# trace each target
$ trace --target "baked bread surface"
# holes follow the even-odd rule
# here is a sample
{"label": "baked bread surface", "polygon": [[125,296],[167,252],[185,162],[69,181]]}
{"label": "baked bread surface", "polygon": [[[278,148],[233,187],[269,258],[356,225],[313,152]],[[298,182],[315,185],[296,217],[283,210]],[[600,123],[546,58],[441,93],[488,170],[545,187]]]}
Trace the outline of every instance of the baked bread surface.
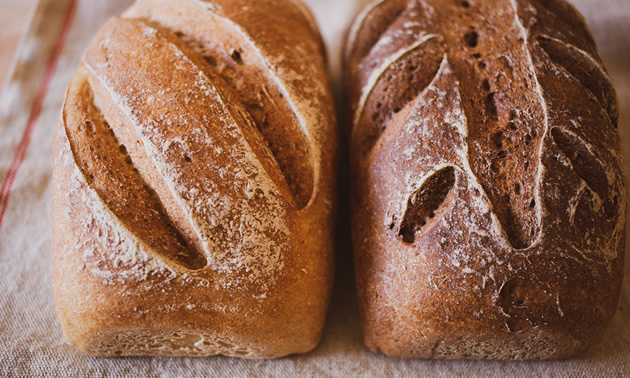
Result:
{"label": "baked bread surface", "polygon": [[82,352],[100,356],[133,355],[174,355],[203,356],[219,354],[251,358],[272,358],[310,351],[319,342],[331,287],[333,204],[336,146],[335,119],[320,36],[310,13],[298,1],[172,1],[144,0],[136,2],[121,18],[110,20],[92,41],[69,87],[55,138],[52,198],[52,246],[55,305],[66,338]]}
{"label": "baked bread surface", "polygon": [[370,349],[403,358],[551,359],[569,356],[584,350],[601,336],[615,311],[623,274],[626,208],[626,182],[617,128],[617,99],[582,15],[564,0],[390,0],[372,2],[360,13],[350,30],[344,55],[347,96],[352,118],[350,134],[352,175],[353,239],[364,340]]}

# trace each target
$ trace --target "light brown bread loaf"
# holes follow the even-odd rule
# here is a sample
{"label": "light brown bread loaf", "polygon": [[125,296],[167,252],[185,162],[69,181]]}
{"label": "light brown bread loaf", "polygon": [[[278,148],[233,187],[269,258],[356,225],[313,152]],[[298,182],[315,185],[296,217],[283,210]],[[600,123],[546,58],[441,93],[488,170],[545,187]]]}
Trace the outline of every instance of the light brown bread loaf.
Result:
{"label": "light brown bread loaf", "polygon": [[109,21],[90,44],[69,87],[54,142],[54,166],[52,196],[52,246],[55,305],[67,339],[82,352],[102,356],[131,355],[175,355],[204,356],[218,354],[251,358],[272,358],[312,350],[320,338],[331,287],[334,172],[337,140],[334,112],[319,32],[304,5],[288,0],[249,1],[243,0],[186,1],[142,0],[133,5],[123,17]]}
{"label": "light brown bread loaf", "polygon": [[353,182],[353,238],[364,337],[369,349],[404,358],[546,359],[567,357],[583,350],[601,337],[616,309],[623,272],[626,207],[626,182],[617,129],[618,118],[615,94],[584,20],[570,4],[562,0],[391,0],[371,2],[360,14],[351,28],[345,51],[345,78],[353,121],[350,135]]}

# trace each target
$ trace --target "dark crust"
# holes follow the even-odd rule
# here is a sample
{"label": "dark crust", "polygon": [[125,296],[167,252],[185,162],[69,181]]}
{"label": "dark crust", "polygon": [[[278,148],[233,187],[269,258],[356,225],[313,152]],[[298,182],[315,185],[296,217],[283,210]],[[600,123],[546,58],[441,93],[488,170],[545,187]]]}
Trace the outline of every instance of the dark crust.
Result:
{"label": "dark crust", "polygon": [[[369,349],[404,358],[550,359],[567,357],[584,350],[602,335],[614,313],[622,280],[626,210],[626,180],[616,127],[618,119],[616,97],[582,16],[564,0],[542,1],[514,0],[463,1],[457,0],[389,1],[370,4],[353,25],[345,50],[344,65],[348,107],[353,113],[350,133],[352,178],[353,238],[363,331]],[[408,73],[419,67],[424,77],[417,83]]]}

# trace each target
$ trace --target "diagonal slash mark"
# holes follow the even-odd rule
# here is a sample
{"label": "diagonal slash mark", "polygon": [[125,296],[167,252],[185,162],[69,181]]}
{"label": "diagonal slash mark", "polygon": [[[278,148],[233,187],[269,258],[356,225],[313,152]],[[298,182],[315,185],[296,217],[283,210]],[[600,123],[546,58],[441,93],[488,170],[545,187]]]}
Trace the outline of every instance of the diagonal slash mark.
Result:
{"label": "diagonal slash mark", "polygon": [[23,161],[36,125],[41,113],[43,102],[48,91],[53,76],[56,70],[57,63],[63,46],[70,28],[76,8],[76,0],[70,0],[66,9],[61,27],[55,39],[54,45],[46,66],[44,76],[41,82],[30,111],[26,127],[16,151],[12,162],[2,184],[0,191],[0,228],[1,228],[14,181],[18,171]]}

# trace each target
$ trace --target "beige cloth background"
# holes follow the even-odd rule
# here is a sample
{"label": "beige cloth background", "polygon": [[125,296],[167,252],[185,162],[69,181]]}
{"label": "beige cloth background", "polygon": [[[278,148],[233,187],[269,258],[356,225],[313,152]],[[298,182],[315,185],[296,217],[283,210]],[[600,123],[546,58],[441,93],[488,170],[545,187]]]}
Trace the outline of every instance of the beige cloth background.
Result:
{"label": "beige cloth background", "polygon": [[[92,358],[78,353],[64,340],[55,315],[51,291],[49,210],[51,163],[51,135],[59,113],[65,89],[79,61],[81,52],[106,19],[121,12],[132,0],[77,0],[74,16],[28,149],[16,177],[0,232],[0,376],[213,376],[414,376],[418,375],[455,376],[531,376],[546,375],[569,376],[630,376],[630,282],[625,280],[617,313],[603,341],[581,356],[563,361],[530,362],[464,361],[402,361],[371,353],[362,344],[347,235],[347,218],[340,219],[336,283],[321,344],[312,353],[270,361],[249,361],[221,357],[199,358]],[[40,87],[49,55],[70,0],[42,0],[33,16],[30,29],[21,42],[14,72],[4,89],[0,103],[0,180],[4,180],[26,127],[34,97]],[[630,152],[630,0],[575,0],[577,6],[585,15],[593,31],[618,93],[621,112],[620,130],[628,168]],[[362,0],[306,0],[314,12],[328,45],[333,82],[338,85],[339,51],[344,31]],[[630,275],[630,264],[626,264],[626,276]]]}

